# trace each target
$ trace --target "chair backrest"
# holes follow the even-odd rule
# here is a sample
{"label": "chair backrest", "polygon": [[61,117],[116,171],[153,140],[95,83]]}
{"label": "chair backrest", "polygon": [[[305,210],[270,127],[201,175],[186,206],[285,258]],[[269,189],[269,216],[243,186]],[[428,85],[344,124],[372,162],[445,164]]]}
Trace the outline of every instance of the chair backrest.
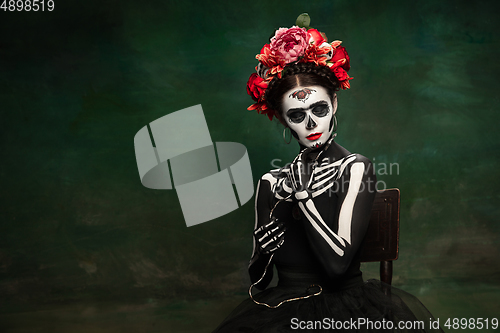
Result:
{"label": "chair backrest", "polygon": [[399,189],[389,189],[377,192],[372,209],[369,225],[363,242],[361,248],[361,262],[369,262],[380,261],[380,269],[381,281],[391,284],[392,280],[392,261],[398,259],[399,241],[399,223],[400,201],[400,193]]}

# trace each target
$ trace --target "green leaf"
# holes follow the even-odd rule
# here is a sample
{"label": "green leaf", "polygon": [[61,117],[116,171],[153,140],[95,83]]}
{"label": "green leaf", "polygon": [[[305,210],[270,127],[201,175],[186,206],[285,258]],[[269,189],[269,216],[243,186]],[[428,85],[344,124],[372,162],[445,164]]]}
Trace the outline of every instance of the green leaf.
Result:
{"label": "green leaf", "polygon": [[307,13],[303,13],[298,16],[295,24],[299,27],[309,29],[310,21],[310,17]]}

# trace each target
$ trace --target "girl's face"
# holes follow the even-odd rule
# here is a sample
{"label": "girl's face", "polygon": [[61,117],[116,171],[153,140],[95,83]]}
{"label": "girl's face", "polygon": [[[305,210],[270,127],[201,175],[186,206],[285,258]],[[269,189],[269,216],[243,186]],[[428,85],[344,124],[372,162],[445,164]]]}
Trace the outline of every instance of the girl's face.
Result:
{"label": "girl's face", "polygon": [[337,99],[335,94],[333,100],[329,96],[326,89],[321,86],[309,86],[305,87],[297,87],[290,90],[283,95],[283,118],[286,124],[292,131],[292,133],[299,143],[306,147],[316,148],[326,143],[332,134],[333,126],[333,117],[337,108]]}

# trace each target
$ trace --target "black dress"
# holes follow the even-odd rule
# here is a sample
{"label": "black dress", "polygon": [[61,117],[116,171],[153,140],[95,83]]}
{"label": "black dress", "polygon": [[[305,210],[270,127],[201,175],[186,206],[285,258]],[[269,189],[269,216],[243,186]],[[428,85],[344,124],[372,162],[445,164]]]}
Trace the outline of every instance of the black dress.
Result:
{"label": "black dress", "polygon": [[[273,265],[277,268],[279,281],[276,287],[269,288],[253,296],[256,301],[273,306],[290,299],[299,298],[282,304],[276,308],[257,304],[250,298],[241,303],[219,326],[214,332],[294,332],[302,330],[312,332],[443,332],[440,328],[430,327],[434,318],[417,298],[403,291],[376,280],[363,281],[360,269],[359,248],[367,228],[374,195],[375,175],[370,161],[361,155],[351,154],[333,141],[324,151],[319,151],[322,162],[318,166],[334,165],[328,169],[334,176],[326,182],[329,187],[322,192],[318,190],[308,200],[313,200],[314,206],[301,204],[296,200],[281,200],[272,215],[285,222],[286,227],[284,244],[272,255],[259,253],[254,244],[254,252],[248,268],[252,282],[260,281],[256,286],[263,290],[272,279]],[[279,180],[283,178],[283,170],[277,170],[264,175],[259,182],[256,200],[256,228],[269,221],[269,213],[280,197]],[[314,177],[326,179],[326,171],[319,171]],[[305,206],[320,214],[316,217]],[[305,297],[319,292],[321,287],[322,292],[315,296]],[[361,181],[356,182],[356,171]],[[346,234],[346,224],[350,228]],[[339,223],[345,226],[339,228]]]}

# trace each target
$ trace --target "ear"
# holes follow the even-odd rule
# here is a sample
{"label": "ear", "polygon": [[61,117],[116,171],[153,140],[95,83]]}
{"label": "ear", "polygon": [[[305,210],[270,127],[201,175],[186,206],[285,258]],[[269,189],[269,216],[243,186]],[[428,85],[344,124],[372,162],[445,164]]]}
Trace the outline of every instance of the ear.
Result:
{"label": "ear", "polygon": [[335,92],[333,95],[332,102],[333,112],[334,116],[337,110],[338,104],[337,96]]}
{"label": "ear", "polygon": [[276,117],[279,121],[285,128],[288,127],[289,127],[284,118],[283,114],[280,114],[279,118],[277,115]]}

